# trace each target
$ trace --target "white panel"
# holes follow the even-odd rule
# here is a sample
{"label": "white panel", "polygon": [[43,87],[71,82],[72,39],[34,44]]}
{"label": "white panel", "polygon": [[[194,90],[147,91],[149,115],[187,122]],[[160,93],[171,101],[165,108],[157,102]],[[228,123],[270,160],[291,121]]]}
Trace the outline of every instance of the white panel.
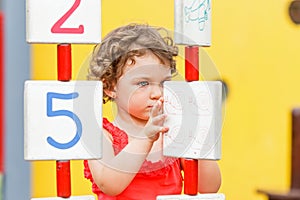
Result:
{"label": "white panel", "polygon": [[25,160],[64,160],[101,158],[102,148],[102,83],[99,81],[72,81],[68,82],[52,81],[26,81],[24,93],[24,118],[25,122],[24,155]]}
{"label": "white panel", "polygon": [[180,44],[188,45],[211,46],[211,0],[174,0],[174,22],[175,28],[174,26],[175,33],[174,37],[175,43]]}
{"label": "white panel", "polygon": [[32,43],[99,43],[101,40],[101,0],[26,0],[26,23],[27,28],[26,32],[27,42]]}
{"label": "white panel", "polygon": [[199,194],[194,196],[186,195],[171,195],[159,196],[155,199],[160,200],[225,200],[225,195],[220,193],[218,194]]}
{"label": "white panel", "polygon": [[177,157],[199,159],[209,159],[218,160],[221,156],[221,137],[222,115],[222,84],[218,81],[197,81],[193,82],[175,81],[167,81],[164,85],[164,111],[168,116],[168,117],[164,124],[169,127],[168,133],[164,134],[163,151],[164,155],[168,156]]}
{"label": "white panel", "polygon": [[31,200],[95,200],[95,197],[91,195],[86,195],[88,196],[75,196],[67,198],[55,197],[37,198],[31,198]]}

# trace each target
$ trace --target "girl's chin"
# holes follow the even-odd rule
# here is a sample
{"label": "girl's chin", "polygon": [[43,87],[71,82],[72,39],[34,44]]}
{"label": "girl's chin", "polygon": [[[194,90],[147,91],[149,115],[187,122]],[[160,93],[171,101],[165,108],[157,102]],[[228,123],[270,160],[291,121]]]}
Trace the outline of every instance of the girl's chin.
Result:
{"label": "girl's chin", "polygon": [[148,114],[147,116],[131,116],[132,120],[133,120],[139,123],[146,124],[148,122],[149,118]]}

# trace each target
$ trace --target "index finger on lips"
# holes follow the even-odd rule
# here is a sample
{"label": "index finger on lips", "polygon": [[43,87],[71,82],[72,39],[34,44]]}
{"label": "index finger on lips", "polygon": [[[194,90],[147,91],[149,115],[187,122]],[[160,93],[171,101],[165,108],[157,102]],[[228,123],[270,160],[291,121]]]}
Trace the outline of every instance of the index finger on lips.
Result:
{"label": "index finger on lips", "polygon": [[156,116],[161,113],[162,104],[161,101],[157,101],[154,105],[151,112],[152,114],[152,116]]}

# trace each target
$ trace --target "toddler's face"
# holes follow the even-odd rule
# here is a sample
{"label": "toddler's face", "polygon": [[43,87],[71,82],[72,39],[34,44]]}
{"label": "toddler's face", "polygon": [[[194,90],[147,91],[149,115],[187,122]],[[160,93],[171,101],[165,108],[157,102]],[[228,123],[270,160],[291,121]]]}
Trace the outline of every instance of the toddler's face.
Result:
{"label": "toddler's face", "polygon": [[152,107],[157,100],[163,95],[163,82],[166,81],[171,80],[171,70],[169,65],[165,65],[161,64],[160,60],[153,54],[149,52],[143,56],[139,57],[135,57],[135,63],[130,65],[125,66],[124,74],[120,78],[116,86],[116,93],[117,97],[115,100],[119,108],[118,112],[128,112],[132,118],[138,120],[147,121],[149,117],[149,112],[151,111]]}

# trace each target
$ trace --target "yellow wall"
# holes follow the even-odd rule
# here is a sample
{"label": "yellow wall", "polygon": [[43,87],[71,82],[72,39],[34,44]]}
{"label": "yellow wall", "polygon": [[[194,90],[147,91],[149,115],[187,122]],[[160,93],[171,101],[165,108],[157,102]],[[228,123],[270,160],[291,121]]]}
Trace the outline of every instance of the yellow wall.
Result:
{"label": "yellow wall", "polygon": [[[300,104],[299,80],[300,68],[300,28],[292,23],[288,16],[288,6],[291,0],[267,1],[254,0],[252,1],[213,1],[212,40],[212,46],[203,50],[201,59],[209,59],[200,67],[206,68],[205,64],[216,66],[217,72],[206,72],[204,79],[214,78],[215,74],[225,80],[229,87],[229,95],[225,104],[222,150],[222,159],[219,163],[222,171],[223,182],[220,192],[225,193],[228,200],[266,200],[264,196],[256,193],[257,188],[266,189],[283,190],[288,189],[290,177],[290,145],[291,123],[290,112],[292,108]],[[173,0],[154,0],[150,1],[138,0],[102,0],[103,12],[102,18],[103,35],[116,27],[132,22],[144,22],[154,25],[163,26],[169,29],[173,29]],[[56,196],[55,161],[35,161],[32,166],[32,197],[39,197]],[[38,79],[43,80],[56,79],[56,45],[32,45],[32,79]],[[73,45],[73,79],[82,79],[86,70],[83,66],[92,49],[93,45]],[[83,178],[82,161],[72,161],[72,195],[90,194],[90,183]],[[182,58],[178,63],[182,68]]]}

